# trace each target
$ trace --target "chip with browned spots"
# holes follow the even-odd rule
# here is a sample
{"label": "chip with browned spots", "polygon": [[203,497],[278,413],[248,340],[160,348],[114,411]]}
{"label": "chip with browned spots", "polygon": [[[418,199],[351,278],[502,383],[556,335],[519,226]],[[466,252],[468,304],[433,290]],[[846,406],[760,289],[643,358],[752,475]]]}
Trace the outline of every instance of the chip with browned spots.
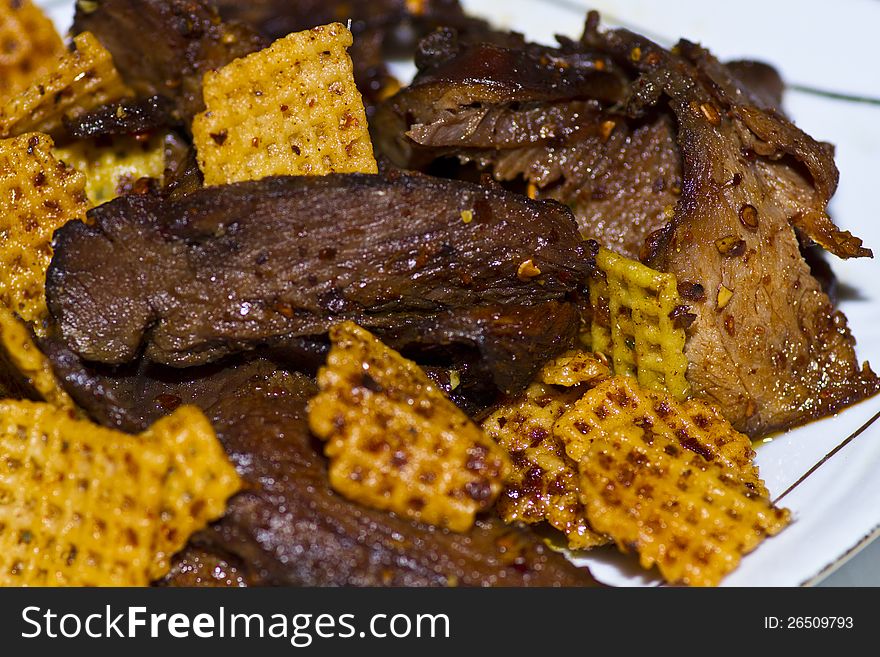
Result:
{"label": "chip with browned spots", "polygon": [[205,74],[203,92],[206,109],[193,120],[193,135],[206,185],[213,185],[258,179],[273,175],[323,175],[331,173],[377,173],[362,97],[354,83],[352,62],[346,50],[352,43],[352,33],[338,22],[289,35],[274,42],[270,47],[234,61],[217,71]]}
{"label": "chip with browned spots", "polygon": [[429,380],[420,367],[384,345],[367,331],[348,321],[330,329],[331,347],[326,366],[318,374],[320,392],[309,404],[309,423],[314,434],[326,442],[325,453],[330,458],[329,475],[332,488],[351,500],[426,523],[464,532],[473,525],[476,514],[493,506],[510,467],[506,454]]}
{"label": "chip with browned spots", "polygon": [[136,437],[73,418],[72,413],[47,404],[23,401],[1,401],[0,406],[0,542],[0,586],[144,586],[169,571],[171,556],[185,545],[190,535],[224,513],[228,497],[242,485],[205,416],[195,407],[182,407]]}
{"label": "chip with browned spots", "polygon": [[689,385],[686,379],[687,359],[684,353],[686,338],[685,321],[692,317],[680,300],[674,275],[654,270],[635,260],[629,259],[601,247],[596,257],[596,272],[589,284],[592,314],[587,341],[593,351],[606,355],[610,360],[614,373],[633,376],[643,385],[653,390],[670,392],[676,399],[685,399],[689,392]]}
{"label": "chip with browned spots", "polygon": [[0,137],[10,137],[29,132],[57,133],[62,126],[65,118],[73,118],[101,106],[131,95],[130,90],[126,87],[114,65],[110,54],[90,32],[84,32],[74,37],[71,51],[60,56],[48,72],[32,81],[27,88],[7,100],[0,110]]}
{"label": "chip with browned spots", "polygon": [[158,132],[149,136],[106,136],[99,140],[85,139],[69,143],[54,149],[55,157],[82,172],[86,178],[85,190],[91,206],[99,205],[131,190],[141,178],[149,178],[162,182],[165,169],[165,134]]}
{"label": "chip with browned spots", "polygon": [[51,242],[54,231],[71,220],[84,218],[88,206],[83,175],[55,159],[52,154],[53,142],[49,136],[41,133],[31,133],[0,141],[0,271],[0,305],[12,311],[26,321],[38,325],[46,317],[45,284],[46,271],[52,256]]}
{"label": "chip with browned spots", "polygon": [[1,0],[0,5],[0,103],[17,94],[29,86],[32,81],[43,76],[53,68],[57,60],[65,52],[62,40],[50,19],[30,0]]}
{"label": "chip with browned spots", "polygon": [[611,376],[607,358],[603,355],[582,350],[572,350],[562,354],[544,365],[537,377],[542,383],[568,387],[584,384],[592,385]]}
{"label": "chip with browned spots", "polygon": [[545,521],[566,535],[568,548],[581,550],[607,544],[610,539],[593,531],[586,517],[586,511],[580,500],[577,465],[566,453],[562,441],[552,434],[554,424],[565,411],[581,397],[585,387],[565,389],[536,381],[523,394],[499,407],[481,423],[483,430],[511,455],[512,466],[496,508],[503,520],[508,523],[521,522],[531,524]]}
{"label": "chip with browned spots", "polygon": [[754,455],[748,438],[734,430],[712,406],[694,400],[681,404],[669,395],[647,390],[628,377],[615,377],[597,385],[577,401],[556,423],[554,433],[565,443],[566,453],[578,463],[580,492],[591,526],[612,537],[622,552],[636,551],[644,568],[657,565],[666,581],[691,585],[717,585],[723,577],[737,567],[742,556],[755,548],[765,538],[781,531],[789,521],[789,511],[774,507],[752,461]]}

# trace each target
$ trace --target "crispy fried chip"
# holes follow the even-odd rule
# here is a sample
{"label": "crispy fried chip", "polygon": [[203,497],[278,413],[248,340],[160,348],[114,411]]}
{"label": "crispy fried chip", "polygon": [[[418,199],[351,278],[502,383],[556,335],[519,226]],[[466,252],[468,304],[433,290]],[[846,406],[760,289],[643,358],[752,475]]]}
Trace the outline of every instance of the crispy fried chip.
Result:
{"label": "crispy fried chip", "polygon": [[157,579],[169,571],[171,557],[185,545],[189,536],[224,514],[228,497],[240,488],[240,481],[217,438],[209,421],[197,407],[183,405],[172,414],[155,422],[140,438],[145,441],[161,447],[169,457],[169,467],[163,483],[158,529],[152,552],[153,556],[150,579]]}
{"label": "crispy fried chip", "polygon": [[571,350],[546,363],[538,375],[538,380],[543,383],[568,387],[576,386],[580,384],[594,384],[609,377],[610,373],[607,361],[604,355],[580,350]]}
{"label": "crispy fried chip", "polygon": [[563,389],[541,383],[533,383],[522,395],[499,408],[483,421],[482,429],[510,454],[513,467],[505,482],[505,488],[495,507],[505,522],[522,522],[531,524],[545,521],[565,534],[570,549],[588,549],[608,543],[609,539],[593,531],[586,518],[586,511],[580,500],[577,465],[565,452],[563,443],[552,434],[554,423],[584,392],[583,387]]}
{"label": "crispy fried chip", "polygon": [[204,75],[203,89],[206,111],[196,116],[193,123],[193,134],[206,184],[210,185],[257,179],[272,175],[322,175],[334,172],[348,173],[355,172],[373,173],[377,171],[362,100],[353,80],[352,63],[345,49],[352,44],[352,34],[338,22],[285,36],[266,49],[234,61],[221,69]]}
{"label": "crispy fried chip", "polygon": [[592,527],[612,537],[622,551],[636,550],[645,569],[656,564],[666,580],[691,585],[714,585],[737,566],[742,555],[754,549],[766,536],[777,534],[789,521],[788,511],[774,507],[751,459],[754,455],[748,438],[734,430],[712,406],[694,400],[680,405],[671,396],[643,389],[629,377],[614,377],[587,392],[555,425],[554,432],[565,444],[567,454],[579,463],[581,499]]}
{"label": "crispy fried chip", "polygon": [[357,502],[456,531],[465,531],[473,525],[475,514],[492,506],[510,468],[506,454],[441,393],[414,362],[408,361],[350,321],[331,328],[332,349],[318,377],[321,392],[309,404],[309,420],[313,432],[327,442],[325,452],[330,459],[329,475],[332,486],[341,494]]}
{"label": "crispy fried chip", "polygon": [[51,153],[53,142],[47,135],[34,133],[0,141],[0,263],[0,304],[11,310],[28,322],[38,323],[46,316],[45,287],[45,274],[52,255],[51,242],[54,231],[70,220],[84,218],[87,207],[87,200],[84,190],[85,179],[81,174],[54,159]]}
{"label": "crispy fried chip", "polygon": [[94,140],[88,139],[73,142],[63,147],[56,147],[54,152],[56,157],[80,171],[86,176],[85,189],[92,207],[111,200],[121,194],[131,190],[135,182],[142,178],[152,178],[161,182],[164,174],[165,164],[165,134],[157,133],[145,140],[132,136],[118,136],[110,138],[103,138],[99,143]]}
{"label": "crispy fried chip", "polygon": [[0,110],[0,137],[10,137],[29,132],[56,133],[61,126],[64,118],[74,117],[108,103],[130,95],[130,91],[123,83],[114,65],[110,54],[90,32],[84,32],[74,37],[72,51],[61,56],[49,72],[32,82],[26,89],[8,100]]}
{"label": "crispy fried chip", "polygon": [[223,453],[207,420],[194,408],[182,407],[141,436],[132,436],[72,418],[69,413],[44,403],[0,401],[0,546],[0,585],[145,585],[168,570],[169,554],[183,547],[191,533],[224,512],[226,499],[240,488],[240,481]]}
{"label": "crispy fried chip", "polygon": [[657,391],[667,391],[678,399],[686,399],[689,388],[686,378],[687,360],[684,351],[686,337],[684,328],[677,326],[676,316],[684,308],[678,295],[676,279],[672,274],[658,272],[638,262],[624,257],[602,248],[596,257],[598,273],[590,283],[590,298],[593,314],[590,330],[591,349],[611,358],[614,373],[635,376],[642,385]]}
{"label": "crispy fried chip", "polygon": [[57,60],[64,52],[63,43],[52,22],[31,0],[1,0],[0,5],[0,84],[0,103],[24,90],[32,80],[42,77],[53,68]]}
{"label": "crispy fried chip", "polygon": [[59,408],[72,409],[74,404],[55,376],[49,361],[34,342],[26,326],[4,308],[0,308],[0,382],[5,390],[4,397],[35,396]]}

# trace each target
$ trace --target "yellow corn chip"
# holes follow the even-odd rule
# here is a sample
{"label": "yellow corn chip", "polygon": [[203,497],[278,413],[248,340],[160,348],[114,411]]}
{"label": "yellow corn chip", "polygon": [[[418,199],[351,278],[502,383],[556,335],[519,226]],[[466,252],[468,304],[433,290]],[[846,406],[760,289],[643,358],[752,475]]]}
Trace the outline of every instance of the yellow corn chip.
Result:
{"label": "yellow corn chip", "polygon": [[46,315],[45,290],[45,276],[52,254],[51,242],[54,231],[71,220],[84,218],[87,207],[87,200],[84,190],[85,178],[79,173],[54,159],[51,153],[53,140],[45,134],[33,133],[10,139],[0,140],[0,305],[10,309],[26,321],[39,324]]}
{"label": "yellow corn chip", "polygon": [[592,440],[603,434],[611,434],[621,428],[632,426],[640,427],[654,435],[661,433],[678,442],[681,447],[699,454],[707,460],[714,461],[737,476],[755,492],[765,497],[769,494],[753,462],[755,455],[750,439],[732,427],[715,407],[698,400],[678,402],[669,395],[644,388],[630,377],[616,376],[597,385],[586,393],[562,416],[554,427],[554,433],[564,441],[567,453],[577,461],[586,453]]}
{"label": "yellow corn chip", "polygon": [[32,80],[42,77],[53,68],[58,58],[65,52],[63,43],[52,22],[31,0],[1,0],[0,5],[0,104],[29,86]]}
{"label": "yellow corn chip", "polygon": [[609,377],[610,371],[605,355],[579,350],[571,350],[546,363],[538,375],[538,380],[544,384],[570,387],[582,384],[594,384]]}
{"label": "yellow corn chip", "polygon": [[327,442],[325,453],[330,459],[329,477],[334,489],[354,501],[456,531],[465,531],[473,525],[475,514],[493,505],[510,467],[505,453],[441,393],[414,362],[408,361],[350,321],[331,328],[330,336],[333,346],[317,380],[321,391],[309,404],[309,420],[313,433]]}
{"label": "yellow corn chip", "polygon": [[748,438],[734,430],[713,407],[695,400],[678,404],[671,396],[642,388],[629,377],[615,377],[597,385],[576,402],[556,423],[553,433],[565,443],[566,453],[579,463],[581,499],[586,508],[588,520],[595,530],[610,535],[622,551],[636,550],[645,569],[656,564],[667,581],[696,585],[714,585],[737,566],[742,555],[754,549],[766,536],[778,533],[789,521],[788,511],[771,506],[766,489],[751,459],[755,456]]}
{"label": "yellow corn chip", "polygon": [[197,407],[181,406],[172,414],[155,422],[141,437],[143,441],[160,446],[169,457],[169,467],[162,486],[158,531],[153,547],[153,561],[149,579],[157,579],[167,573],[171,566],[171,557],[185,546],[189,536],[224,514],[228,497],[240,488],[240,481],[234,469],[228,461],[209,421]]}
{"label": "yellow corn chip", "polygon": [[56,133],[61,128],[64,117],[70,118],[130,95],[130,90],[125,86],[113,64],[111,55],[90,32],[84,32],[74,37],[72,52],[61,55],[50,72],[33,81],[24,91],[9,99],[0,110],[0,137],[16,136],[28,132]]}
{"label": "yellow corn chip", "polygon": [[482,422],[482,429],[510,454],[513,467],[505,482],[505,488],[495,508],[506,523],[521,522],[532,524],[545,521],[565,534],[571,549],[587,549],[608,543],[609,539],[593,531],[586,517],[586,511],[580,500],[577,464],[565,454],[564,443],[552,434],[554,423],[583,393],[583,388],[561,389],[541,383],[533,383],[523,395],[497,409]]}
{"label": "yellow corn chip", "polygon": [[636,377],[642,385],[657,391],[667,391],[678,399],[686,399],[689,389],[686,378],[687,360],[684,351],[686,337],[684,329],[676,326],[675,314],[683,308],[678,293],[674,275],[658,271],[602,248],[596,258],[598,273],[590,283],[590,298],[593,314],[590,329],[591,349],[611,358],[614,372]]}
{"label": "yellow corn chip", "polygon": [[136,181],[142,178],[152,178],[162,182],[165,166],[165,134],[158,133],[145,140],[132,136],[116,136],[108,144],[106,139],[102,139],[100,144],[90,139],[75,141],[63,147],[55,147],[55,157],[84,173],[86,180],[85,189],[92,206],[100,205],[130,190]]}
{"label": "yellow corn chip", "polygon": [[322,175],[330,173],[377,172],[362,99],[354,83],[352,63],[345,49],[352,44],[352,34],[338,22],[285,36],[264,50],[236,60],[219,70],[205,74],[202,89],[207,110],[196,116],[193,123],[193,134],[206,184],[211,185],[258,179],[273,175]]}
{"label": "yellow corn chip", "polygon": [[198,411],[185,406],[141,436],[131,436],[70,417],[70,413],[43,403],[0,401],[0,533],[0,585],[145,585],[168,570],[170,552],[181,549],[191,533],[222,513],[226,499],[240,487],[239,479],[214,438],[213,431]]}
{"label": "yellow corn chip", "polygon": [[37,396],[50,404],[60,408],[73,409],[75,404],[63,389],[55,376],[49,361],[34,342],[31,335],[25,325],[4,308],[0,308],[0,381],[5,389],[4,397],[18,396],[23,394],[27,396]]}

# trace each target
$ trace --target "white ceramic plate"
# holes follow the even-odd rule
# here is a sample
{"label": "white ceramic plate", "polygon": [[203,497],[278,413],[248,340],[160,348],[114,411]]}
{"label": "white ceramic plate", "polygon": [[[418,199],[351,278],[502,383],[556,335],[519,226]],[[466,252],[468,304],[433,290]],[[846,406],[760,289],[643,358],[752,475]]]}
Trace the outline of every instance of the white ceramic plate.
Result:
{"label": "white ceramic plate", "polygon": [[[793,512],[794,524],[747,556],[724,585],[793,586],[815,583],[845,561],[880,532],[880,424],[871,426],[880,411],[880,396],[845,410],[836,416],[788,432],[759,447],[758,464],[772,494]],[[594,0],[588,5],[603,12],[608,25],[624,25],[670,46],[680,35],[704,44],[722,59],[744,57],[762,59],[776,66],[789,83],[852,95],[880,97],[880,67],[876,67],[874,31],[880,23],[880,2],[852,0],[833,3],[786,0],[740,0],[734,3],[710,3],[700,0],[653,2],[646,0]],[[794,90],[788,92],[785,105],[800,127],[818,139],[836,143],[841,180],[831,208],[838,224],[860,235],[869,247],[880,250],[880,223],[876,219],[878,209],[871,196],[880,186],[877,170],[880,163],[880,103],[855,102]],[[579,36],[588,3],[584,0],[464,0],[463,5],[501,26],[521,31],[534,40],[551,43],[554,34]],[[835,272],[849,292],[841,305],[857,338],[859,355],[880,367],[880,275],[880,262],[868,260],[832,263]],[[581,559],[601,581],[615,585],[655,585],[659,581],[610,549]],[[70,25],[73,1],[42,1],[63,31]]]}

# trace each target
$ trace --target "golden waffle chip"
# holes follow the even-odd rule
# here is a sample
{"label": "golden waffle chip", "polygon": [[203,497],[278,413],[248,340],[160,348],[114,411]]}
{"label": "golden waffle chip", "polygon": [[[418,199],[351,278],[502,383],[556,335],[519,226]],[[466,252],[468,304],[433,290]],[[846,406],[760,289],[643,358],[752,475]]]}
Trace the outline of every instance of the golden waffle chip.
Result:
{"label": "golden waffle chip", "polygon": [[54,373],[48,359],[39,349],[25,325],[4,308],[0,308],[0,381],[5,389],[4,397],[16,396],[20,394],[35,395],[54,406],[67,409],[74,409],[74,403],[61,386]]}
{"label": "golden waffle chip", "polygon": [[63,43],[52,22],[31,0],[1,0],[0,5],[0,103],[28,87],[31,81],[41,77],[53,68],[57,60],[65,51]]}
{"label": "golden waffle chip", "polygon": [[698,400],[678,402],[669,395],[646,389],[629,377],[617,376],[601,383],[589,391],[562,416],[554,427],[554,433],[564,441],[568,455],[577,461],[588,451],[591,441],[598,437],[632,426],[640,427],[654,435],[663,434],[680,446],[722,466],[740,479],[755,493],[765,496],[769,494],[753,462],[755,454],[749,438],[732,427],[715,407]]}
{"label": "golden waffle chip", "polygon": [[157,133],[145,140],[134,136],[118,136],[108,140],[103,138],[100,143],[90,139],[75,141],[63,147],[56,147],[54,153],[56,158],[83,172],[86,178],[85,190],[92,206],[99,205],[131,190],[135,182],[142,178],[152,178],[162,182],[165,166],[165,134]]}
{"label": "golden waffle chip", "polygon": [[[197,418],[198,411],[185,406],[141,436],[132,436],[72,418],[68,412],[41,403],[0,401],[0,530],[0,585],[144,585],[168,570],[168,552],[183,547],[190,533],[223,512],[225,500],[241,486],[234,470],[216,444],[206,420]],[[212,496],[176,501],[184,492]],[[187,508],[197,513],[195,518],[184,518],[179,512]],[[193,459],[184,466],[184,457]]]}
{"label": "golden waffle chip", "polygon": [[58,59],[51,71],[33,81],[25,90],[8,100],[0,110],[0,137],[8,137],[30,132],[56,133],[61,128],[64,117],[70,118],[130,95],[113,64],[111,55],[90,32],[83,32],[74,38],[72,51],[64,54]]}
{"label": "golden waffle chip", "polygon": [[219,70],[205,74],[203,88],[206,111],[196,116],[193,123],[193,134],[206,184],[211,185],[258,179],[273,175],[324,175],[330,173],[377,172],[362,99],[354,83],[352,63],[345,49],[352,44],[352,34],[338,22],[285,36],[263,50],[236,60]]}
{"label": "golden waffle chip", "polygon": [[546,363],[539,373],[537,378],[541,383],[570,387],[582,384],[594,384],[609,377],[610,373],[607,360],[603,355],[581,350],[571,350]]}
{"label": "golden waffle chip", "polygon": [[554,423],[583,393],[583,388],[561,389],[541,383],[533,383],[521,396],[497,409],[482,422],[482,429],[510,454],[513,467],[505,482],[505,488],[495,508],[506,523],[521,522],[532,524],[545,521],[566,535],[568,547],[572,549],[587,549],[608,543],[609,539],[593,531],[586,517],[586,511],[580,500],[577,465],[565,452],[563,443],[552,434]]}
{"label": "golden waffle chip", "polygon": [[330,484],[344,496],[360,503],[456,531],[465,531],[473,525],[475,514],[492,506],[510,468],[506,454],[441,393],[418,366],[382,344],[368,332],[349,321],[331,328],[332,349],[317,379],[321,391],[309,404],[310,429],[327,443],[324,451],[330,459]]}
{"label": "golden waffle chip", "polygon": [[45,276],[52,254],[51,242],[54,231],[71,220],[84,218],[88,203],[84,190],[85,178],[79,173],[54,159],[51,153],[53,140],[45,134],[34,133],[0,141],[0,244],[0,305],[10,309],[27,322],[40,323],[46,314],[45,289]]}
{"label": "golden waffle chip", "polygon": [[596,257],[597,274],[590,283],[590,300],[593,311],[590,333],[590,343],[593,351],[602,353],[611,358],[614,372],[636,377],[642,385],[657,391],[667,391],[678,399],[686,399],[689,389],[686,378],[687,360],[684,351],[686,336],[683,328],[676,326],[675,316],[682,308],[674,275],[656,271],[634,260],[629,259],[602,248]]}
{"label": "golden waffle chip", "polygon": [[161,446],[170,457],[169,469],[163,482],[158,532],[153,547],[153,563],[149,579],[158,579],[170,570],[172,556],[184,547],[189,536],[224,514],[228,497],[240,488],[240,481],[234,469],[228,461],[209,421],[197,407],[182,406],[172,414],[155,422],[142,436],[143,440]]}
{"label": "golden waffle chip", "polygon": [[665,579],[690,585],[715,585],[738,565],[742,555],[754,549],[765,537],[779,533],[789,521],[789,511],[774,507],[751,459],[754,455],[747,437],[737,432],[710,406],[695,401],[679,404],[670,396],[643,389],[630,378],[617,376],[594,387],[558,420],[553,433],[565,442],[567,454],[578,461],[581,496],[589,521],[596,530],[612,537],[622,552],[637,551],[642,567],[649,568],[656,564]]}

